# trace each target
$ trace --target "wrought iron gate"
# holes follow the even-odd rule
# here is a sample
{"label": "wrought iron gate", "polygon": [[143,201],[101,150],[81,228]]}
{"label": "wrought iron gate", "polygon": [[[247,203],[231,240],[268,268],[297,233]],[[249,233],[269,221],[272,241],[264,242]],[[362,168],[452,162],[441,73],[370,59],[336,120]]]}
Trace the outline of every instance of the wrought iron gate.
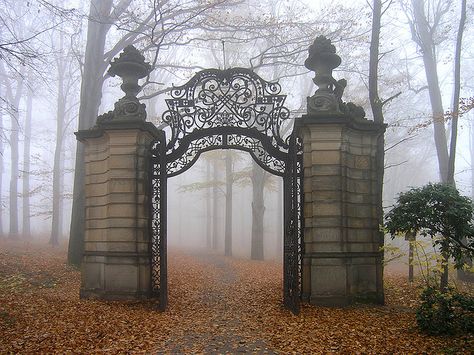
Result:
{"label": "wrought iron gate", "polygon": [[292,128],[292,122],[289,118],[289,110],[283,105],[287,95],[281,95],[280,84],[267,82],[250,70],[241,68],[233,68],[225,70],[210,69],[199,72],[183,86],[173,88],[170,99],[165,100],[169,109],[162,116],[161,134],[151,145],[151,204],[150,208],[151,252],[151,278],[153,294],[159,298],[160,307],[163,311],[167,305],[167,253],[166,249],[167,229],[166,225],[167,213],[166,199],[167,179],[180,174],[190,168],[203,152],[218,149],[236,149],[248,152],[264,170],[283,178],[284,188],[284,305],[294,313],[298,313],[301,288],[301,269],[303,221],[302,214],[303,197],[302,188],[302,145]]}

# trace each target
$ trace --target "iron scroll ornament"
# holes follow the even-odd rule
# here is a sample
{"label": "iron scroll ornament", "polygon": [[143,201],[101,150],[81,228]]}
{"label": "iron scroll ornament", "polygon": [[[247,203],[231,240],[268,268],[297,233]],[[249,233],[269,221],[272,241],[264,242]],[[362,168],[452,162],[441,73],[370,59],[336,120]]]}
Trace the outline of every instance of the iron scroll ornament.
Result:
{"label": "iron scroll ornament", "polygon": [[283,177],[284,191],[284,305],[293,312],[298,314],[301,291],[301,257],[303,253],[303,223],[302,208],[303,202],[302,179],[303,175],[302,162],[302,143],[292,130],[288,107],[283,106],[287,95],[282,95],[280,84],[267,82],[250,70],[241,68],[233,68],[225,70],[210,69],[199,72],[185,85],[173,88],[171,92],[172,98],[166,100],[168,108],[162,116],[163,125],[159,137],[151,144],[151,180],[150,219],[151,243],[150,249],[152,293],[159,298],[160,309],[165,310],[167,303],[167,277],[166,246],[167,232],[166,221],[167,209],[166,202],[167,178],[178,175],[191,167],[203,152],[216,149],[235,149],[247,151],[263,169],[275,175]]}
{"label": "iron scroll ornament", "polygon": [[263,168],[282,177],[284,171],[282,162],[288,151],[288,137],[284,133],[286,128],[291,125],[289,109],[283,105],[287,96],[281,94],[280,84],[265,81],[251,70],[242,68],[233,68],[225,70],[211,69],[200,71],[184,85],[172,89],[170,99],[166,99],[168,110],[162,115],[162,123],[168,126],[169,137],[166,146],[166,155],[169,156],[167,170],[170,176],[177,175],[191,166],[197,160],[200,149],[218,145],[224,148],[245,148]]}

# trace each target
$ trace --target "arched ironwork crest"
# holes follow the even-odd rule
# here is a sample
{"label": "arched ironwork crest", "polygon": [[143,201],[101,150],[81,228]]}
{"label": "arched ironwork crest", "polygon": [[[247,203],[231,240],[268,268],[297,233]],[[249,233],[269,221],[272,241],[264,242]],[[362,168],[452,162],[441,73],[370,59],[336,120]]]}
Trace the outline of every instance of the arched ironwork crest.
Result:
{"label": "arched ironwork crest", "polygon": [[152,291],[160,298],[160,308],[165,309],[167,302],[166,235],[166,194],[167,178],[177,175],[190,168],[203,152],[215,149],[236,149],[247,151],[261,167],[275,175],[283,177],[284,187],[284,304],[295,313],[299,310],[303,221],[302,214],[302,145],[295,133],[288,108],[284,106],[286,95],[282,95],[280,84],[266,81],[252,71],[244,68],[232,68],[225,70],[209,69],[198,72],[184,86],[174,87],[171,91],[171,98],[165,100],[168,108],[162,116],[162,123],[160,135],[151,145],[151,216],[150,220],[151,240],[151,269]]}
{"label": "arched ironwork crest", "polygon": [[284,132],[291,131],[290,111],[284,106],[286,95],[281,94],[281,88],[278,83],[265,81],[252,71],[244,68],[232,68],[226,70],[210,69],[199,72],[183,86],[174,87],[171,92],[172,98],[166,99],[167,108],[162,117],[162,122],[168,126],[167,133],[166,153],[168,157],[167,172],[171,177],[189,168],[203,151],[218,147],[234,147],[248,151],[264,169],[278,175],[284,175],[284,157],[288,150],[289,134]]}

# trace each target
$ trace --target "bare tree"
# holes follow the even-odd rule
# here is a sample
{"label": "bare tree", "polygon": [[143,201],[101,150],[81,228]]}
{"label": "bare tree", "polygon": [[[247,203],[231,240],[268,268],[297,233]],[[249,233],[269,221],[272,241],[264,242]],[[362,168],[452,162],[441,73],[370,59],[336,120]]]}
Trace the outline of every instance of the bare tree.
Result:
{"label": "bare tree", "polygon": [[[91,0],[88,24],[88,31],[82,75],[78,128],[82,130],[90,128],[97,116],[102,94],[102,88],[104,72],[103,67],[106,35],[112,25],[110,18],[113,4],[113,0]],[[85,227],[85,211],[84,186],[85,182],[84,159],[84,148],[82,144],[78,143],[76,153],[76,160],[72,211],[68,253],[68,262],[74,265],[80,265],[82,258]]]}
{"label": "bare tree", "polygon": [[252,220],[251,243],[251,260],[264,260],[264,215],[265,211],[264,196],[264,188],[268,173],[263,170],[255,161],[252,161],[252,170],[251,174],[252,190]]}
{"label": "bare tree", "polygon": [[[212,186],[212,244],[212,249],[216,250],[218,247],[218,217],[219,195],[218,185],[215,183]],[[212,160],[213,181],[217,182],[219,178],[217,160]]]}
{"label": "bare tree", "polygon": [[[12,238],[19,233],[18,200],[18,180],[20,176],[19,141],[20,131],[24,137],[22,167],[21,171],[22,183],[22,231],[25,238],[30,236],[30,186],[31,154],[30,150],[31,142],[31,121],[33,114],[33,76],[38,77],[46,81],[41,64],[45,63],[47,56],[51,54],[50,48],[44,42],[44,35],[48,33],[62,23],[71,20],[75,15],[75,11],[66,8],[49,1],[39,0],[32,2],[21,2],[9,0],[0,0],[0,74],[5,84],[5,93],[2,97],[3,112],[7,112],[11,119],[11,132],[9,140],[11,155],[10,201],[10,234]],[[20,130],[20,104],[25,84],[28,88],[25,98],[26,111],[23,131]]]}
{"label": "bare tree", "polygon": [[[413,40],[417,45],[422,55],[430,99],[434,132],[434,137],[438,161],[440,180],[447,183],[448,177],[448,153],[443,104],[439,80],[437,65],[437,46],[440,40],[440,31],[442,31],[443,22],[443,18],[448,12],[451,6],[451,2],[440,0],[430,0],[426,1],[412,0],[411,2],[412,16],[409,20]],[[425,11],[425,5],[431,8],[427,15]]]}
{"label": "bare tree", "polygon": [[466,18],[466,6],[467,8],[466,0],[461,0],[461,10],[457,36],[456,40],[454,62],[454,69],[453,100],[451,112],[451,137],[449,151],[449,158],[447,182],[454,185],[455,183],[454,177],[455,169],[456,151],[457,145],[458,125],[460,101],[461,77],[461,56],[462,42]]}
{"label": "bare tree", "polygon": [[54,4],[50,1],[42,0],[30,1],[0,0],[0,58],[10,70],[22,76],[23,71],[18,64],[37,72],[37,64],[43,61],[45,56],[49,54],[48,48],[44,46],[42,36],[57,27],[61,23],[69,21],[76,16],[76,10]]}
{"label": "bare tree", "polygon": [[[451,138],[448,153],[448,145],[445,125],[446,117],[443,105],[437,67],[438,62],[437,53],[440,44],[446,40],[452,21],[449,17],[449,12],[453,5],[450,1],[437,0],[411,1],[412,16],[409,21],[413,39],[418,46],[422,55],[430,99],[434,131],[435,144],[437,153],[440,177],[441,182],[455,185],[454,177],[456,152],[460,89],[460,73],[462,40],[466,18],[466,1],[462,0],[454,56],[454,72],[453,105],[450,117],[452,122],[451,129]],[[445,260],[443,274],[441,280],[441,287],[446,288],[448,281],[448,254],[443,254]]]}
{"label": "bare tree", "polygon": [[52,203],[53,201],[51,232],[49,243],[53,245],[58,245],[61,234],[62,222],[63,200],[62,196],[63,182],[63,169],[64,153],[63,153],[66,130],[71,121],[71,111],[75,104],[73,92],[76,88],[76,83],[78,79],[78,69],[73,60],[72,46],[65,43],[65,33],[60,30],[57,34],[59,43],[58,44],[59,55],[55,59],[55,66],[57,71],[56,128],[56,137],[54,154]]}
{"label": "bare tree", "polygon": [[234,181],[233,166],[233,158],[231,152],[227,149],[225,156],[225,187],[226,185],[225,194],[226,198],[225,219],[225,223],[224,250],[226,256],[232,256],[232,233],[233,201],[233,185]]}
{"label": "bare tree", "polygon": [[24,80],[22,76],[16,74],[14,77],[10,77],[6,72],[2,62],[0,60],[0,76],[4,77],[5,97],[9,106],[9,113],[11,124],[11,130],[9,140],[11,161],[10,180],[9,207],[9,212],[10,226],[9,237],[15,239],[18,237],[19,229],[18,222],[18,188],[19,166],[19,134],[20,130],[19,117],[19,106],[23,91]]}
{"label": "bare tree", "polygon": [[[454,67],[453,101],[451,111],[451,120],[452,124],[451,131],[450,150],[448,172],[448,183],[455,185],[455,180],[454,178],[457,142],[458,128],[458,124],[460,112],[460,100],[461,78],[461,56],[462,42],[466,19],[467,4],[466,0],[461,0],[461,11],[455,48]],[[474,274],[465,271],[461,269],[457,270],[457,279],[474,282]],[[445,276],[443,281],[447,284],[448,272],[447,264],[445,267]],[[465,260],[466,264],[472,267],[472,260]]]}
{"label": "bare tree", "polygon": [[[211,194],[211,190],[209,186],[206,190],[206,197],[205,195],[206,203],[206,247],[209,249],[213,248],[212,247],[212,211],[211,207],[212,205]],[[206,180],[209,181],[211,180],[211,161],[207,159],[206,162]]]}
{"label": "bare tree", "polygon": [[22,233],[23,237],[28,239],[31,237],[30,216],[31,213],[30,208],[30,177],[31,161],[30,157],[31,153],[31,140],[32,122],[33,100],[32,76],[31,71],[27,76],[28,80],[27,85],[26,109],[24,126],[23,157],[22,180]]}

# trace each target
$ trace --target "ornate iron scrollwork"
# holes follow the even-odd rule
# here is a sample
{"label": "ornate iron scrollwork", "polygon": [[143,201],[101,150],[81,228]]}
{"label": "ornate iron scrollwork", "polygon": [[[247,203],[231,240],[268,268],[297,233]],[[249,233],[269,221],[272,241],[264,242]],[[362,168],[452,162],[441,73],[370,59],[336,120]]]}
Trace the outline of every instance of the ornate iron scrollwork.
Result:
{"label": "ornate iron scrollwork", "polygon": [[[204,149],[208,146],[213,146],[217,143],[223,148],[228,148],[237,140],[244,136],[248,136],[248,131],[253,131],[253,138],[265,145],[264,150],[277,150],[284,154],[288,151],[287,137],[283,136],[282,129],[286,123],[290,125],[289,116],[289,110],[284,105],[286,95],[281,95],[281,88],[279,84],[265,81],[252,71],[240,67],[224,70],[210,69],[199,72],[185,85],[173,88],[171,92],[172,98],[165,100],[169,109],[162,115],[162,121],[169,126],[171,132],[166,148],[166,154],[170,156],[181,155],[180,164],[168,165],[168,174],[177,175],[195,162],[200,149],[188,149],[200,146]],[[274,154],[257,154],[253,157],[270,171],[282,175],[281,160],[274,162],[271,158]],[[196,132],[200,132],[198,141],[190,142],[190,138]],[[241,143],[246,143],[249,151],[253,151],[251,139]],[[222,139],[217,138],[215,134],[220,135]],[[186,151],[186,155],[182,155],[181,151]]]}
{"label": "ornate iron scrollwork", "polygon": [[283,178],[284,182],[285,235],[284,240],[284,302],[286,307],[296,313],[299,309],[301,270],[302,236],[302,145],[290,128],[289,111],[284,105],[286,95],[282,95],[280,84],[267,82],[248,69],[235,68],[221,71],[214,69],[205,70],[198,73],[185,85],[173,88],[171,94],[172,98],[166,100],[169,109],[163,114],[162,120],[170,134],[165,140],[164,132],[152,145],[151,209],[152,255],[152,289],[160,298],[160,306],[163,310],[166,306],[166,178],[180,174],[192,166],[202,152],[215,149],[237,149],[249,152],[255,161],[264,169]]}

